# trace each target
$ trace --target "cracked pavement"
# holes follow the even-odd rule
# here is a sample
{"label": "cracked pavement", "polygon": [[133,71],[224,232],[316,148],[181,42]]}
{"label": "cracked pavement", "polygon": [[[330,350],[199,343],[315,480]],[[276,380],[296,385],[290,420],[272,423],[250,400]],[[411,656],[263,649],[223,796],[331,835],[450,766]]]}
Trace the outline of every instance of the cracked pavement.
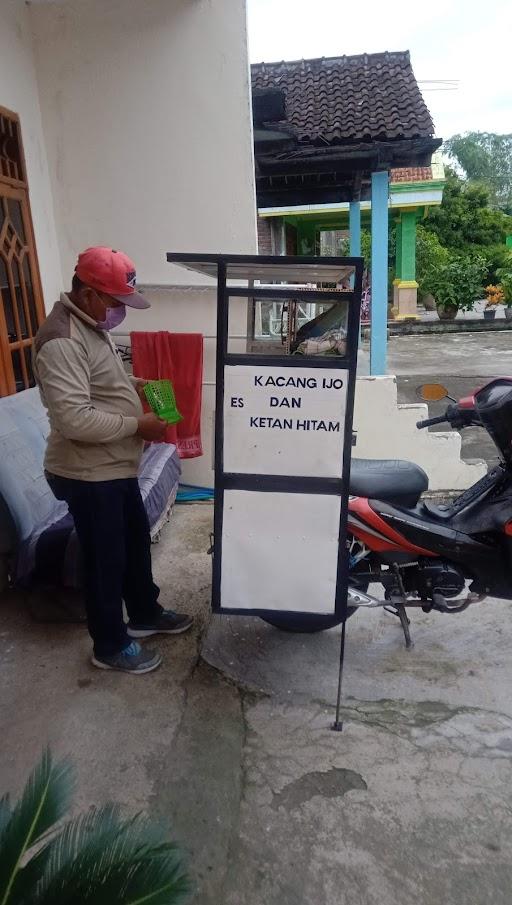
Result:
{"label": "cracked pavement", "polygon": [[348,622],[342,733],[332,732],[339,651],[339,628],[317,635],[286,635],[257,619],[215,617],[208,623],[210,559],[206,554],[213,510],[209,505],[178,507],[153,556],[163,602],[198,615],[196,634],[158,641],[165,663],[158,672],[140,678],[104,673],[88,666],[89,641],[83,626],[33,623],[19,594],[0,600],[0,725],[2,735],[0,792],[19,789],[44,744],[71,756],[78,770],[76,809],[114,799],[130,813],[143,809],[166,821],[187,853],[196,891],[192,901],[198,905],[341,905],[510,905],[512,884],[512,792],[511,603],[490,600],[458,615],[412,614],[414,649],[406,652],[398,620],[377,611],[360,612]]}

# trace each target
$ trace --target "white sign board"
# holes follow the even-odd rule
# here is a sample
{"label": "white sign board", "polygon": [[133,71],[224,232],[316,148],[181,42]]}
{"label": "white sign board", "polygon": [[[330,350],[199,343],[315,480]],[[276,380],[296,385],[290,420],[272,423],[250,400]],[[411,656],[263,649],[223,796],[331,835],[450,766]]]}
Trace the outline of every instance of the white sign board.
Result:
{"label": "white sign board", "polygon": [[330,368],[293,368],[251,365],[225,367],[224,412],[224,472],[235,473],[340,478],[342,474],[345,414],[348,371]]}
{"label": "white sign board", "polygon": [[306,613],[333,614],[335,607],[341,498],[335,495],[243,491],[239,490],[225,490],[224,497],[222,543],[223,561],[221,584],[222,605],[224,609],[292,611]]}

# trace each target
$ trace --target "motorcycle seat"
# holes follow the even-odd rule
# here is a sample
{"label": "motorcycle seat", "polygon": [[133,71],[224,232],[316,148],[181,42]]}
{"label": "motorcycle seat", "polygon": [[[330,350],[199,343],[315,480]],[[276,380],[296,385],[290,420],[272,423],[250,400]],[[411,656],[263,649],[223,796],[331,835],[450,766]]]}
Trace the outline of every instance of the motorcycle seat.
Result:
{"label": "motorcycle seat", "polygon": [[428,477],[422,468],[411,462],[400,460],[373,460],[353,458],[351,463],[350,486],[350,495],[359,496],[394,503],[408,508],[415,507],[422,493],[428,489]]}

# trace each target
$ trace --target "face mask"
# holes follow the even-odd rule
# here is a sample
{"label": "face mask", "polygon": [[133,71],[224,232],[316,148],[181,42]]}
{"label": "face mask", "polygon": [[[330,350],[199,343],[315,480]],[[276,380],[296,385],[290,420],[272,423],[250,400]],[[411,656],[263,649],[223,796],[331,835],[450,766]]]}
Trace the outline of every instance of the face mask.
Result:
{"label": "face mask", "polygon": [[104,321],[97,323],[98,328],[107,331],[109,331],[120,325],[126,316],[126,305],[121,305],[117,307],[107,307]]}

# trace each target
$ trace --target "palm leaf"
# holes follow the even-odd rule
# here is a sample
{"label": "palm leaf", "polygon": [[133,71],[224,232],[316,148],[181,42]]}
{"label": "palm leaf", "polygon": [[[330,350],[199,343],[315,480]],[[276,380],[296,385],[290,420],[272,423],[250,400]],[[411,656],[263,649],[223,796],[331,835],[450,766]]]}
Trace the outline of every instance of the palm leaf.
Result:
{"label": "palm leaf", "polygon": [[118,806],[108,804],[99,809],[93,809],[66,823],[60,833],[52,842],[47,853],[44,881],[40,884],[40,892],[47,888],[63,870],[77,858],[79,854],[84,854],[87,848],[91,855],[95,853],[99,859],[103,851],[103,847],[110,837],[118,832],[120,820],[120,811]]}
{"label": "palm leaf", "polygon": [[31,905],[73,905],[77,902],[98,905],[170,905],[177,905],[185,900],[190,890],[179,852],[172,842],[161,842],[162,836],[160,829],[140,816],[122,821],[117,807],[107,806],[71,820],[48,846],[45,875],[30,900]]}
{"label": "palm leaf", "polygon": [[[94,826],[95,810],[91,811],[65,824],[59,833],[47,838],[37,852],[19,872],[16,882],[16,905],[33,905],[45,891],[55,877],[76,855],[80,846],[80,838],[91,832]],[[113,806],[107,805],[104,809],[104,822],[106,827],[109,818],[118,820],[118,809]],[[103,840],[99,839],[97,843],[100,847]]]}
{"label": "palm leaf", "polygon": [[0,801],[0,839],[11,816],[11,810],[10,797],[7,793]]}
{"label": "palm leaf", "polygon": [[[69,803],[72,785],[70,766],[64,761],[54,764],[48,748],[29,778],[21,798],[6,819],[5,812],[9,804],[3,804],[3,829],[0,836],[0,905],[19,900],[21,895],[21,886],[28,877],[22,877],[23,871],[21,865],[27,853],[54,825],[62,816]],[[43,869],[43,857],[39,864]]]}

